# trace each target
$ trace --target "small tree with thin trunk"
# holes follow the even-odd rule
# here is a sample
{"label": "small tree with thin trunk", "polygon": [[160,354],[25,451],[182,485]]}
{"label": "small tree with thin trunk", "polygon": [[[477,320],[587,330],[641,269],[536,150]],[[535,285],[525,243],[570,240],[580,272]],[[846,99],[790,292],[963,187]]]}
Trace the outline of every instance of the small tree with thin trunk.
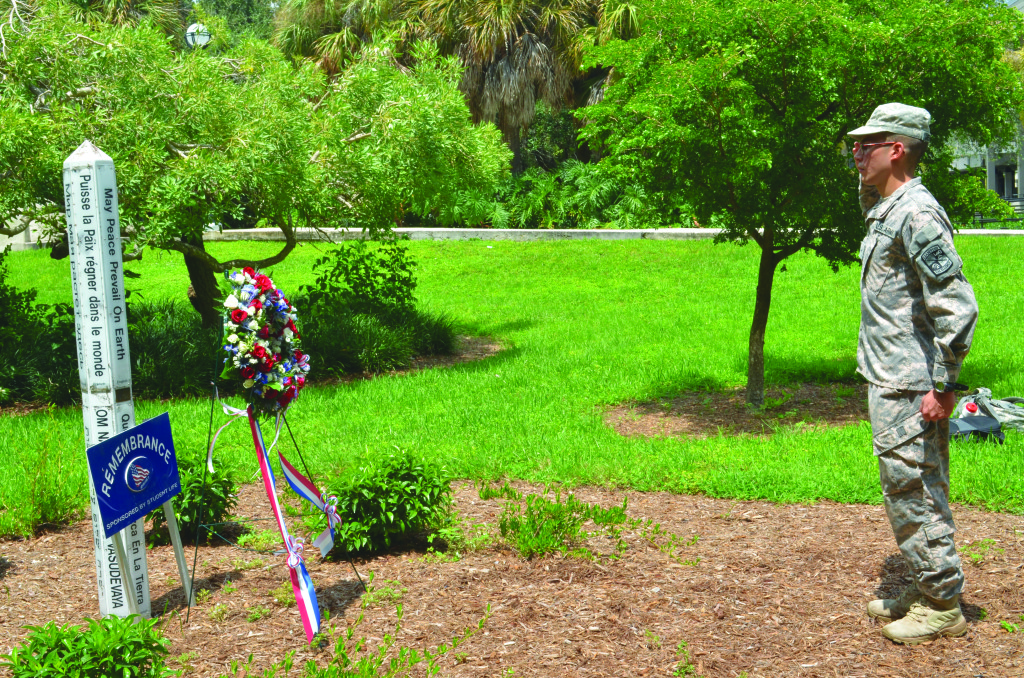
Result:
{"label": "small tree with thin trunk", "polygon": [[[117,168],[122,227],[128,243],[126,259],[138,258],[147,247],[180,252],[189,273],[189,299],[207,327],[219,326],[217,273],[242,266],[269,267],[285,259],[295,246],[298,228],[361,227],[376,235],[389,230],[409,211],[445,224],[455,219],[451,211],[462,193],[492,190],[504,173],[508,155],[494,126],[474,126],[458,86],[460,67],[454,59],[442,59],[432,45],[416,45],[412,68],[399,67],[389,44],[366,50],[342,76],[332,80],[312,64],[295,65],[265,41],[247,40],[228,50],[222,42],[205,51],[176,51],[161,32],[152,26],[116,27],[102,22],[84,23],[61,1],[41,0],[12,19],[17,30],[6,33],[0,65],[0,225],[27,216],[58,235],[63,227],[62,162],[86,138],[112,157]],[[271,255],[221,261],[204,247],[203,231],[225,224],[280,229],[286,242]]]}
{"label": "small tree with thin trunk", "polygon": [[601,103],[579,112],[590,122],[581,135],[604,153],[601,162],[617,166],[652,193],[681,196],[699,223],[723,229],[716,242],[754,242],[760,249],[756,295],[749,339],[747,402],[759,406],[764,403],[764,343],[776,271],[793,254],[807,249],[827,259],[834,270],[853,261],[865,229],[857,199],[858,180],[844,135],[864,122],[878,104],[894,100],[927,108],[933,114],[932,146],[920,170],[924,180],[956,219],[968,219],[975,209],[994,210],[1000,202],[973,178],[951,173],[952,157],[945,144],[954,133],[981,142],[1012,134],[1021,100],[1021,84],[1001,58],[1005,47],[1024,38],[1020,14],[995,2],[935,3],[931,0],[889,0],[882,2],[841,2],[837,0],[647,0],[637,9],[643,20],[640,37],[592,49],[585,65],[614,67],[615,79]]}

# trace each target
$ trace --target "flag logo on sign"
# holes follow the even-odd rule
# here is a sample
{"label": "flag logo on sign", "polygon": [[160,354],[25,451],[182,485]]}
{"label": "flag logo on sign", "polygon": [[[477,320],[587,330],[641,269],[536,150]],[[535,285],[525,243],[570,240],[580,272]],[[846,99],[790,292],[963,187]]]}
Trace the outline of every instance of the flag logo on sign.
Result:
{"label": "flag logo on sign", "polygon": [[148,483],[151,473],[143,464],[148,465],[146,457],[141,456],[134,459],[127,465],[126,472],[126,483],[130,491],[138,493],[142,491]]}

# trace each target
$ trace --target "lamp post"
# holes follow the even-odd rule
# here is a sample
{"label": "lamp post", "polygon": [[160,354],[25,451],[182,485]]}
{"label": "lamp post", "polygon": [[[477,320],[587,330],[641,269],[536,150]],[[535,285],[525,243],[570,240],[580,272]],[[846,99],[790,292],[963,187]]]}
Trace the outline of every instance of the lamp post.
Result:
{"label": "lamp post", "polygon": [[210,42],[212,37],[209,29],[202,24],[194,23],[187,28],[184,36],[186,44],[191,48],[203,48]]}

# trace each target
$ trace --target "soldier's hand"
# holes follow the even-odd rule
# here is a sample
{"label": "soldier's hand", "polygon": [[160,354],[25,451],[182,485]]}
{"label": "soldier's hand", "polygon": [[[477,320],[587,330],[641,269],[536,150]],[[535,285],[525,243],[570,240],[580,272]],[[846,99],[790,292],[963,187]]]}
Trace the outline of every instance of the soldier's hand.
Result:
{"label": "soldier's hand", "polygon": [[931,390],[923,397],[920,409],[921,414],[926,421],[936,421],[949,418],[953,411],[955,406],[955,395],[953,392],[945,393],[939,393],[935,390]]}

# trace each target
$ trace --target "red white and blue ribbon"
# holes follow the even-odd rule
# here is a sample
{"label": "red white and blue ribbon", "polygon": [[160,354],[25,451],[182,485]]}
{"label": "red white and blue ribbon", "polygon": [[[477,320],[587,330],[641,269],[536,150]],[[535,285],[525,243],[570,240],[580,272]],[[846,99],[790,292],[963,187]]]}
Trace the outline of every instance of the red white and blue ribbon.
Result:
{"label": "red white and blue ribbon", "polygon": [[334,529],[341,521],[336,508],[338,500],[336,496],[329,496],[319,491],[312,481],[304,476],[279,452],[279,458],[283,475],[294,492],[315,506],[328,517],[328,527],[311,543],[320,550],[322,558],[326,556],[334,546]]}
{"label": "red white and blue ribbon", "polygon": [[319,632],[321,620],[313,583],[305,566],[302,556],[302,540],[297,540],[289,534],[275,490],[275,480],[258,421],[250,404],[247,410],[252,435],[258,458],[263,483],[288,554],[287,560],[294,593],[307,638],[311,642],[315,634]]}

